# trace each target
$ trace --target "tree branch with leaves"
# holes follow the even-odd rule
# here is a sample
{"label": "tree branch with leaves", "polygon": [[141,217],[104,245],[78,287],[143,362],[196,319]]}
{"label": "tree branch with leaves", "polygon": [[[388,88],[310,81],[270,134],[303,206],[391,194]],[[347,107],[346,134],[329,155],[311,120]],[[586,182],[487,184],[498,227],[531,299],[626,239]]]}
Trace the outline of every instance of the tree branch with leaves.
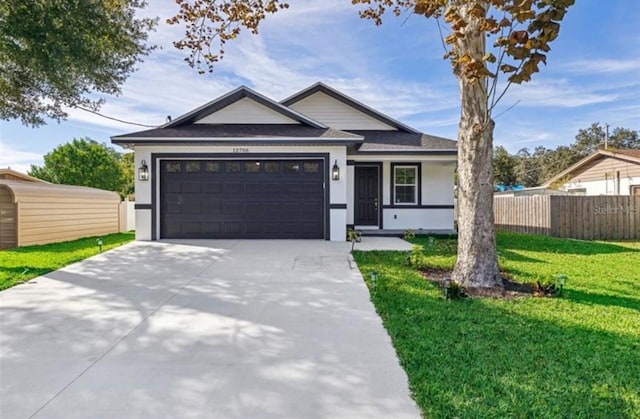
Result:
{"label": "tree branch with leaves", "polygon": [[[449,31],[443,35],[445,54],[459,83],[461,102],[461,112],[458,136],[458,159],[459,187],[458,191],[459,221],[458,258],[452,278],[465,286],[490,287],[502,285],[497,256],[493,215],[493,172],[492,161],[494,124],[492,113],[511,85],[530,81],[540,69],[540,64],[546,64],[550,45],[559,35],[561,21],[575,0],[350,0],[359,10],[359,16],[381,26],[385,14],[390,13],[397,16],[408,13],[442,21]],[[290,4],[276,0],[197,0],[193,1],[177,0],[181,11],[168,22],[174,24],[185,24],[185,38],[174,43],[177,48],[191,51],[187,61],[201,72],[212,71],[215,65],[223,56],[225,43],[237,37],[245,29],[257,35],[260,25],[269,15],[288,8]],[[219,51],[211,52],[215,41]],[[507,79],[500,85],[501,75]]]}

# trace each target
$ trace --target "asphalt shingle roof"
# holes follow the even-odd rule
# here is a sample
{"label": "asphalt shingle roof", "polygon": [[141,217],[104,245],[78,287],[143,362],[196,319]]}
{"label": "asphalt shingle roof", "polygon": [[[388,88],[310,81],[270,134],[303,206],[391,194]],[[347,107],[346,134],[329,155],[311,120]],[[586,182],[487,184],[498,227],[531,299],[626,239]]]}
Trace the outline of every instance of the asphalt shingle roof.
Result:
{"label": "asphalt shingle roof", "polygon": [[417,134],[398,131],[359,130],[350,132],[364,137],[364,142],[359,146],[351,146],[350,153],[372,152],[391,151],[396,152],[416,150],[433,151],[449,151],[457,149],[457,142],[452,140],[425,134]]}
{"label": "asphalt shingle roof", "polygon": [[360,135],[329,128],[317,128],[299,124],[226,124],[222,125],[208,124],[195,124],[169,128],[157,128],[113,137],[114,140],[128,138],[137,138],[141,139],[148,138],[251,138],[280,138],[284,137],[299,138],[316,138],[347,139],[360,140]]}

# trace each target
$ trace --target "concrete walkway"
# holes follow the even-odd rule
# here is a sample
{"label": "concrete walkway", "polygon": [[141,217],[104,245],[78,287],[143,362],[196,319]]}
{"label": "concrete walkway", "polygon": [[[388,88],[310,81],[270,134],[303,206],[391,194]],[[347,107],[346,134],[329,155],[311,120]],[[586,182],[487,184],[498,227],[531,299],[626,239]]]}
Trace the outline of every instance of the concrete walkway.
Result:
{"label": "concrete walkway", "polygon": [[349,244],[318,241],[178,241],[174,242],[133,243],[73,265],[0,293],[0,418],[10,418],[416,418],[420,415],[409,394],[406,378],[358,271],[348,257]]}

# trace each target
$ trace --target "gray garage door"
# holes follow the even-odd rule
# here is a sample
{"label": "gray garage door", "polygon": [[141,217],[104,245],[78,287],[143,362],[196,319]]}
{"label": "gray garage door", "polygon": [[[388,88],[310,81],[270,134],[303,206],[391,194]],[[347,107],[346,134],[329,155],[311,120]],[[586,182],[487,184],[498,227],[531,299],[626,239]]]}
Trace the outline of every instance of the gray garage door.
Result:
{"label": "gray garage door", "polygon": [[160,198],[161,206],[161,237],[166,238],[324,238],[325,213],[324,182],[324,160],[300,159],[296,160],[164,160],[161,164]]}

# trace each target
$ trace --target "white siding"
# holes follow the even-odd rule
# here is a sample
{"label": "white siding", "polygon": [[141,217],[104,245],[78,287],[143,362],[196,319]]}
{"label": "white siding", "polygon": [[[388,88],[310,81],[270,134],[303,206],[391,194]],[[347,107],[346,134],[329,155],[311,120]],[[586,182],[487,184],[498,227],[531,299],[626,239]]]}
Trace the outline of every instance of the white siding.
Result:
{"label": "white siding", "polygon": [[[579,189],[586,188],[586,195],[614,195],[618,194],[617,179],[611,178],[607,180],[579,181],[565,184],[560,188],[566,191],[573,189]],[[621,177],[620,180],[619,191],[619,195],[630,195],[631,185],[640,185],[640,177]]]}
{"label": "white siding", "polygon": [[[422,205],[454,205],[454,174],[456,161],[454,156],[425,156],[418,158],[414,156],[359,156],[355,161],[359,163],[368,162],[382,162],[383,171],[382,176],[383,206],[390,206],[390,196],[392,180],[391,175],[391,162],[396,163],[421,161],[421,181]],[[450,208],[405,208],[399,206],[394,208],[386,208],[382,209],[383,229],[402,230],[406,229],[419,230],[454,230],[454,210]],[[348,174],[349,182],[347,189],[347,224],[353,224],[354,218],[354,166],[349,166]]]}
{"label": "white siding", "polygon": [[289,118],[275,111],[248,98],[244,98],[236,102],[195,122],[197,124],[299,124],[299,122]]}
{"label": "white siding", "polygon": [[432,209],[390,208],[383,210],[383,225],[384,229],[400,230],[411,229],[417,232],[417,230],[453,230],[454,226],[453,221],[454,220],[453,209]]}
{"label": "white siding", "polygon": [[455,163],[449,164],[436,164],[422,162],[422,182],[421,186],[422,200],[422,205],[453,205],[454,201],[454,181]]}
{"label": "white siding", "polygon": [[380,121],[340,101],[321,92],[318,92],[289,106],[290,108],[326,125],[332,128],[337,129],[366,130],[395,130],[397,129]]}

